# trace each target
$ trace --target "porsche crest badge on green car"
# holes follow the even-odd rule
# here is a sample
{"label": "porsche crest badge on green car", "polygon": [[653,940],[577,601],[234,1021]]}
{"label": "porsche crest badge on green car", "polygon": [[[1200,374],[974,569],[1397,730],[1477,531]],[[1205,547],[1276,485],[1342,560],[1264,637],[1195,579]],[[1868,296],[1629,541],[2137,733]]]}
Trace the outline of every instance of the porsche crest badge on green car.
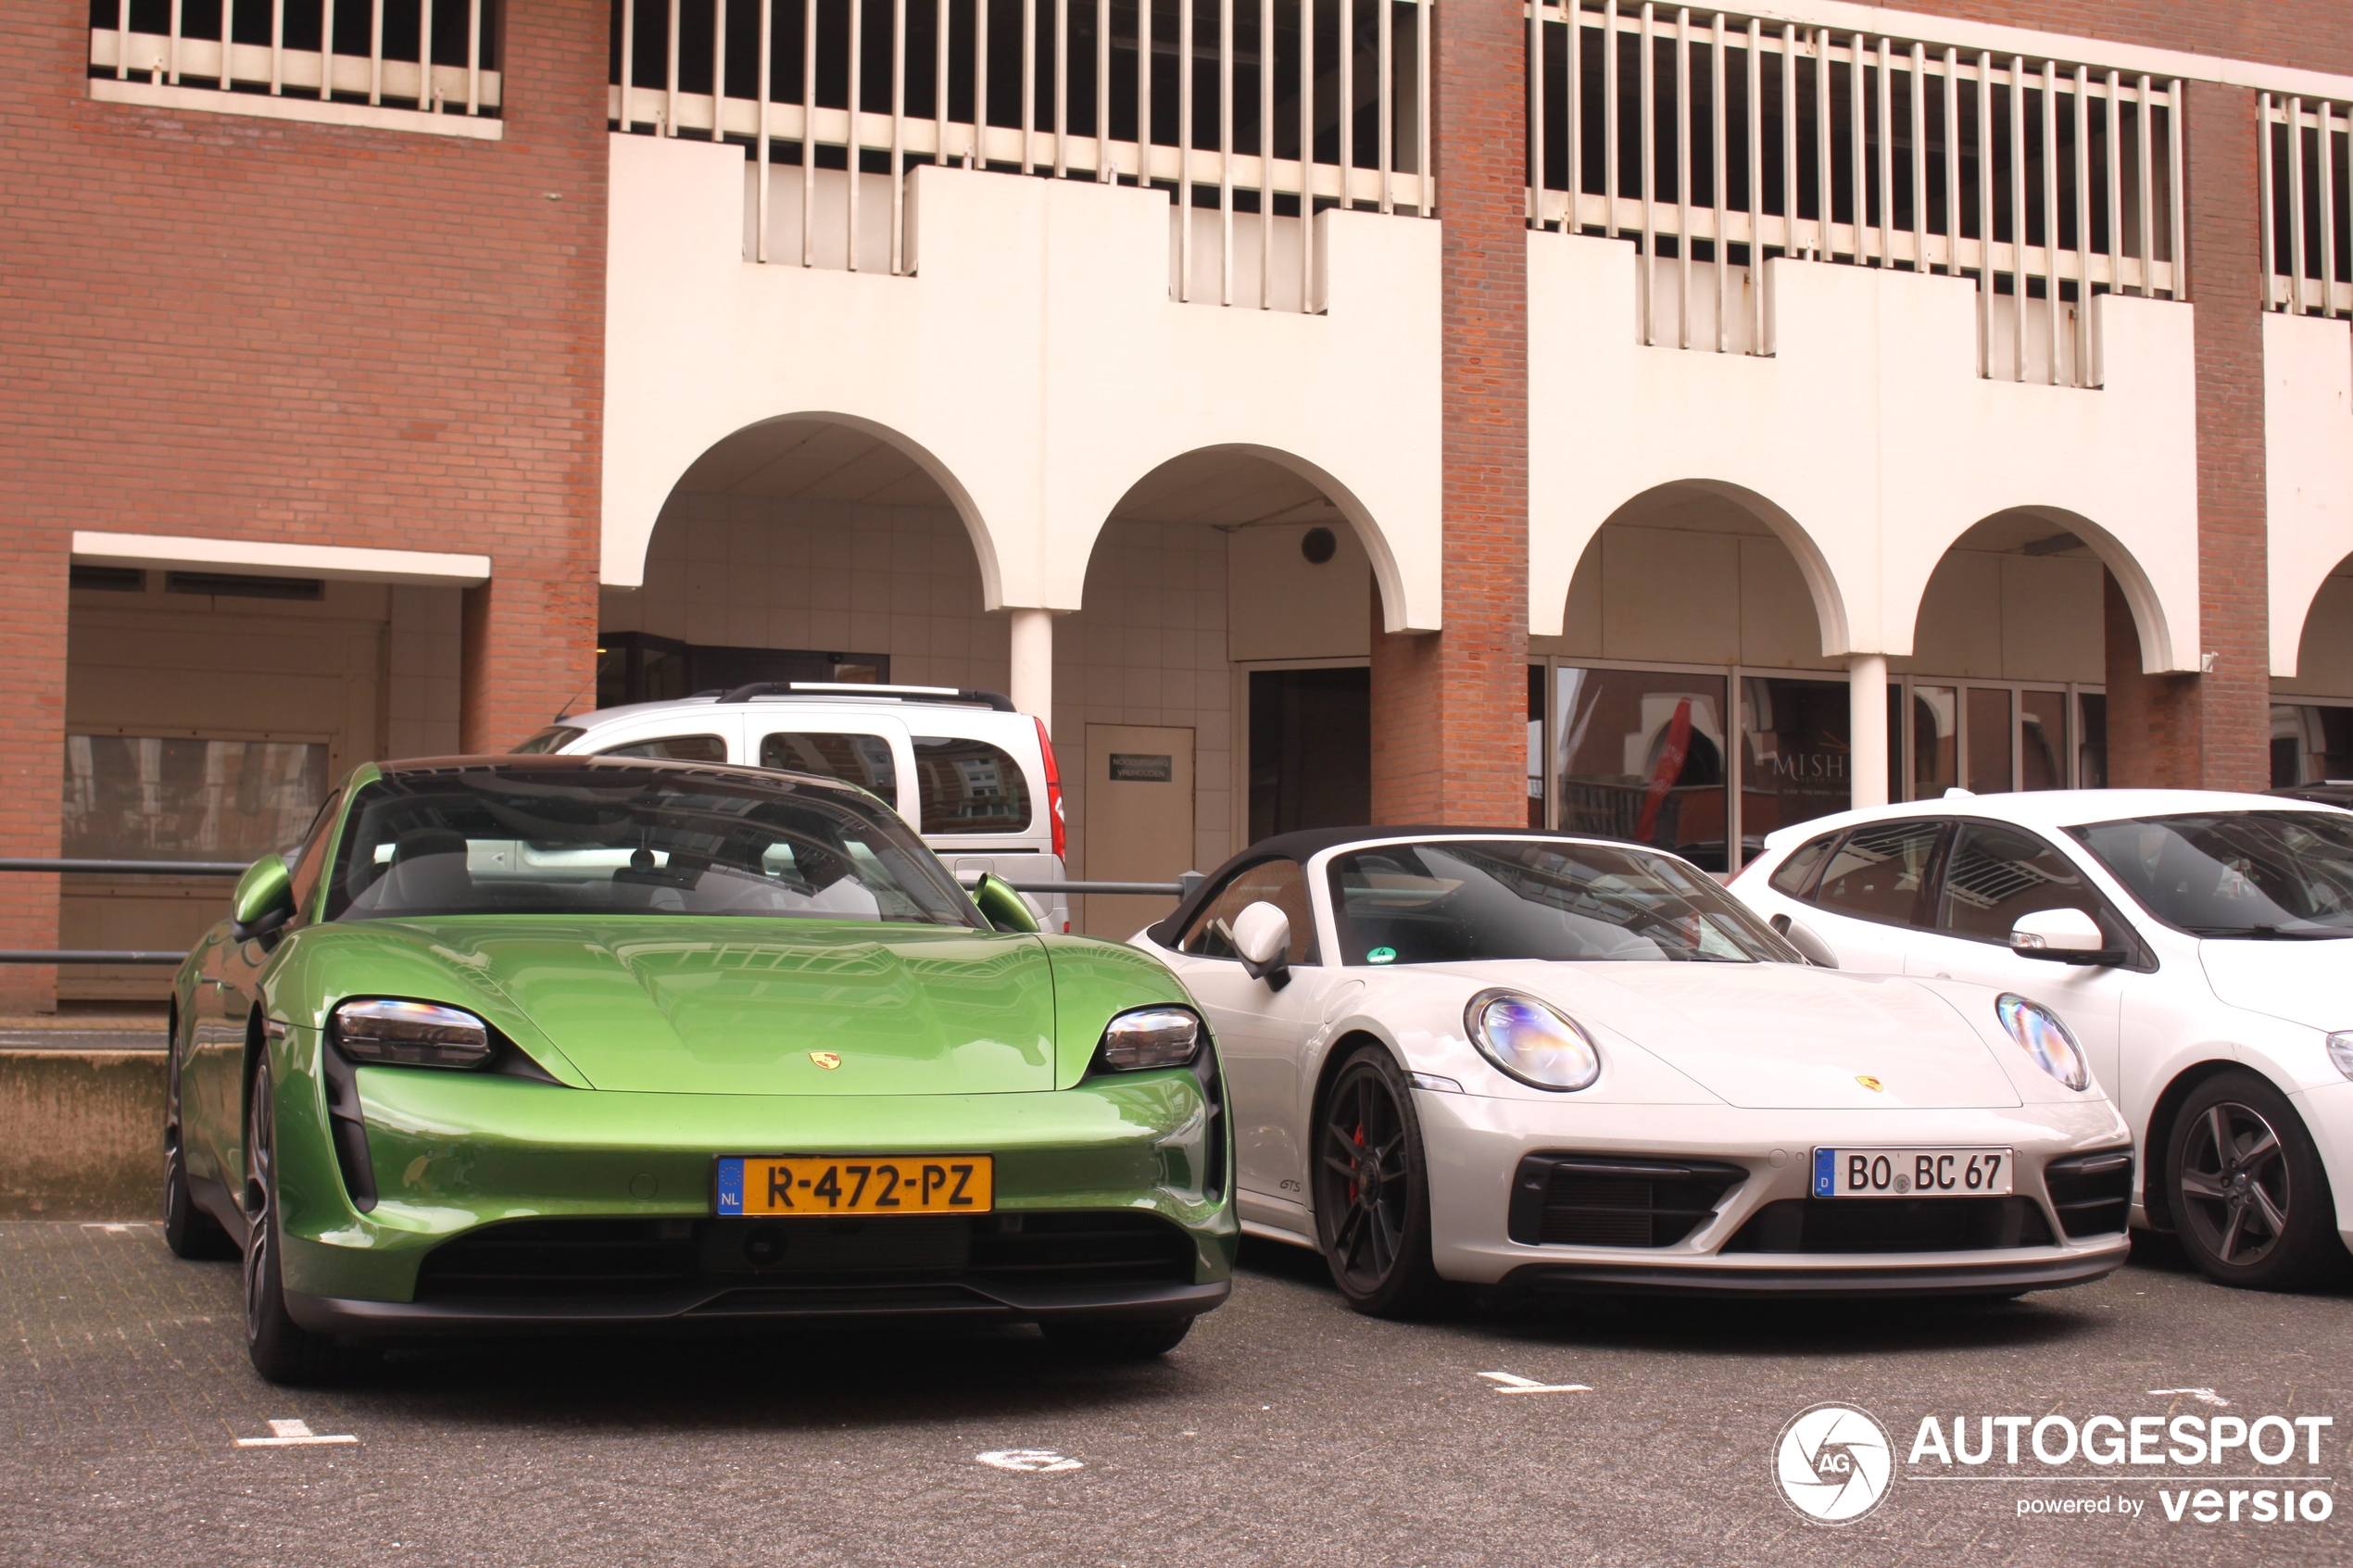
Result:
{"label": "porsche crest badge on green car", "polygon": [[176,975],[166,1131],[166,1237],[182,1257],[243,1255],[248,1349],[264,1376],[292,1383],[327,1376],[348,1343],[424,1335],[873,1315],[1036,1323],[1051,1337],[1100,1354],[1156,1355],[1226,1297],[1238,1233],[1214,1044],[1174,975],[1144,953],[986,915],[885,804],[817,776],[637,759],[513,756],[362,766],[330,797],[300,847],[258,862]]}

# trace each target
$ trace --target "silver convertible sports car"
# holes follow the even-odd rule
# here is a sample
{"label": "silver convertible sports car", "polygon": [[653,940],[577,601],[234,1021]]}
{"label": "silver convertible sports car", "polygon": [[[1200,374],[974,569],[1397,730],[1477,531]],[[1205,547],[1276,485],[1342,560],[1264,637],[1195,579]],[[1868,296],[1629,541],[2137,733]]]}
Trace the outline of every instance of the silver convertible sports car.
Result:
{"label": "silver convertible sports car", "polygon": [[2123,1262],[2133,1162],[2131,1137],[2061,1019],[2029,996],[1978,985],[1837,972],[1803,929],[1784,938],[1682,859],[1631,844],[1528,832],[1353,829],[1300,833],[1265,840],[1227,864],[1137,942],[1170,963],[1209,1015],[1228,1075],[1244,1232],[1315,1248],[1360,1311],[1405,1314],[1427,1307],[1448,1281],[1515,1291],[1739,1291],[1824,1296],[1932,1293],[2003,1296],[2095,1280]]}

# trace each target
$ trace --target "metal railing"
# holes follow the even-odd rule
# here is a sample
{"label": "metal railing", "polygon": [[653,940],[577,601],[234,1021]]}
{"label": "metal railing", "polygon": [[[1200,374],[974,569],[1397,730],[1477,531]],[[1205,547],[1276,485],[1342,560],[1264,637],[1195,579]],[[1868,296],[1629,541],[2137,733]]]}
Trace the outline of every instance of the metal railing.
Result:
{"label": "metal railing", "polygon": [[[153,876],[237,877],[249,869],[246,862],[192,861],[188,862],[59,858],[0,858],[0,872]],[[34,950],[0,949],[0,965],[106,964],[177,966],[187,957],[185,952],[129,949],[66,949]]]}
{"label": "metal railing", "polygon": [[1642,342],[1756,354],[1772,352],[1758,263],[1771,256],[1972,277],[1978,284],[1981,376],[2091,387],[2099,382],[2089,297],[2103,291],[2179,298],[2185,293],[2179,82],[2073,64],[1764,21],[1755,17],[1613,0],[1571,0],[1527,6],[1530,112],[1529,220],[1532,227],[1632,238],[1646,258],[1638,275]]}
{"label": "metal railing", "polygon": [[748,147],[748,260],[904,273],[913,271],[905,207],[907,172],[923,162],[1151,187],[1176,193],[1173,292],[1177,299],[1315,310],[1314,211],[1334,207],[1431,215],[1428,69],[1431,0],[617,0],[609,121],[617,130],[736,143]]}
{"label": "metal railing", "polygon": [[[61,858],[0,858],[0,872],[169,877],[190,876],[224,878],[240,876],[249,868],[245,862],[189,861],[185,862]],[[0,949],[0,964],[84,964],[176,965],[185,960],[186,953],[132,949]],[[1204,879],[1197,872],[1189,872],[1174,883],[1097,881],[1011,883],[1015,891],[1029,894],[1101,894],[1181,897]]]}
{"label": "metal railing", "polygon": [[2267,220],[2260,224],[2265,308],[2296,314],[2353,315],[2353,105],[2266,94],[2259,96],[2259,204]]}
{"label": "metal railing", "polygon": [[122,81],[143,76],[150,85],[182,86],[491,118],[499,114],[502,82],[497,65],[496,0],[92,0],[90,76]]}

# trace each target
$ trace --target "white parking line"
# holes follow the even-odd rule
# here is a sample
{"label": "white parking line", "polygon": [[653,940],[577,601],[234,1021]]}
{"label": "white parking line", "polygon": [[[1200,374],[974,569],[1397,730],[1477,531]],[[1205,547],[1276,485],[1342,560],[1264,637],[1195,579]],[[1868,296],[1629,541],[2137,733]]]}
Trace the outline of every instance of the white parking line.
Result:
{"label": "white parking line", "polygon": [[235,1446],[251,1448],[294,1446],[357,1444],[358,1439],[352,1435],[313,1435],[306,1421],[275,1419],[268,1422],[273,1435],[264,1437],[240,1437],[235,1439]]}
{"label": "white parking line", "polygon": [[1039,1449],[1017,1449],[985,1451],[975,1456],[977,1462],[1002,1470],[1020,1473],[1047,1474],[1076,1470],[1084,1467],[1082,1461],[1065,1456],[1055,1450]]}
{"label": "white parking line", "polygon": [[1589,1385],[1548,1385],[1507,1372],[1491,1371],[1478,1374],[1480,1377],[1491,1380],[1497,1386],[1493,1391],[1503,1394],[1532,1394],[1594,1391]]}
{"label": "white parking line", "polygon": [[80,1228],[98,1231],[109,1235],[127,1235],[133,1231],[145,1229],[145,1225],[122,1223],[82,1223]]}
{"label": "white parking line", "polygon": [[2154,1396],[2174,1396],[2186,1395],[2215,1408],[2229,1408],[2230,1400],[2220,1397],[2212,1387],[2183,1387],[2172,1388],[2151,1389],[2146,1392]]}

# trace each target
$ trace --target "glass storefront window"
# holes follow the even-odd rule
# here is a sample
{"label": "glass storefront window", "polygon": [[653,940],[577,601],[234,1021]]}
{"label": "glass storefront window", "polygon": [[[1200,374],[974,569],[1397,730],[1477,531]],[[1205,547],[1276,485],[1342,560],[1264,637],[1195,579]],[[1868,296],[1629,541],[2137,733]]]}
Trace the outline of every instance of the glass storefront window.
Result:
{"label": "glass storefront window", "polygon": [[[1607,834],[1667,847],[1709,871],[1727,871],[1728,814],[1726,680],[1723,676],[1657,671],[1586,669],[1565,666],[1555,669],[1554,707],[1558,781],[1557,826],[1564,831]],[[1844,686],[1833,687],[1843,713]]]}
{"label": "glass storefront window", "polygon": [[2029,791],[2066,788],[2068,747],[2066,730],[2067,694],[2063,691],[2024,690],[2020,693],[2020,788]]}
{"label": "glass storefront window", "polygon": [[1969,687],[1966,692],[1967,746],[1967,787],[1974,794],[2007,793],[2013,789],[2012,726],[2011,721],[2013,692],[2006,688]]}
{"label": "glass storefront window", "polygon": [[1743,755],[1741,822],[1743,862],[1761,851],[1765,836],[1780,828],[1847,809],[1851,801],[1851,716],[1847,685],[1843,682],[1747,675],[1742,682]]}
{"label": "glass storefront window", "polygon": [[242,860],[283,849],[299,840],[327,792],[328,746],[319,743],[229,741],[170,737],[68,734],[65,746],[61,854],[69,859]]}
{"label": "glass storefront window", "polygon": [[1938,798],[1958,784],[1958,713],[1957,690],[1950,685],[1911,685],[1913,773],[1910,799]]}
{"label": "glass storefront window", "polygon": [[1546,825],[1544,765],[1545,667],[1541,665],[1528,666],[1526,771],[1527,776],[1527,818],[1529,828],[1542,830]]}
{"label": "glass storefront window", "polygon": [[2079,724],[2078,753],[2078,788],[2107,788],[2106,702],[2105,694],[2082,693],[2078,696]]}
{"label": "glass storefront window", "polygon": [[2271,785],[2274,789],[2353,777],[2353,706],[2276,705],[2271,708]]}

